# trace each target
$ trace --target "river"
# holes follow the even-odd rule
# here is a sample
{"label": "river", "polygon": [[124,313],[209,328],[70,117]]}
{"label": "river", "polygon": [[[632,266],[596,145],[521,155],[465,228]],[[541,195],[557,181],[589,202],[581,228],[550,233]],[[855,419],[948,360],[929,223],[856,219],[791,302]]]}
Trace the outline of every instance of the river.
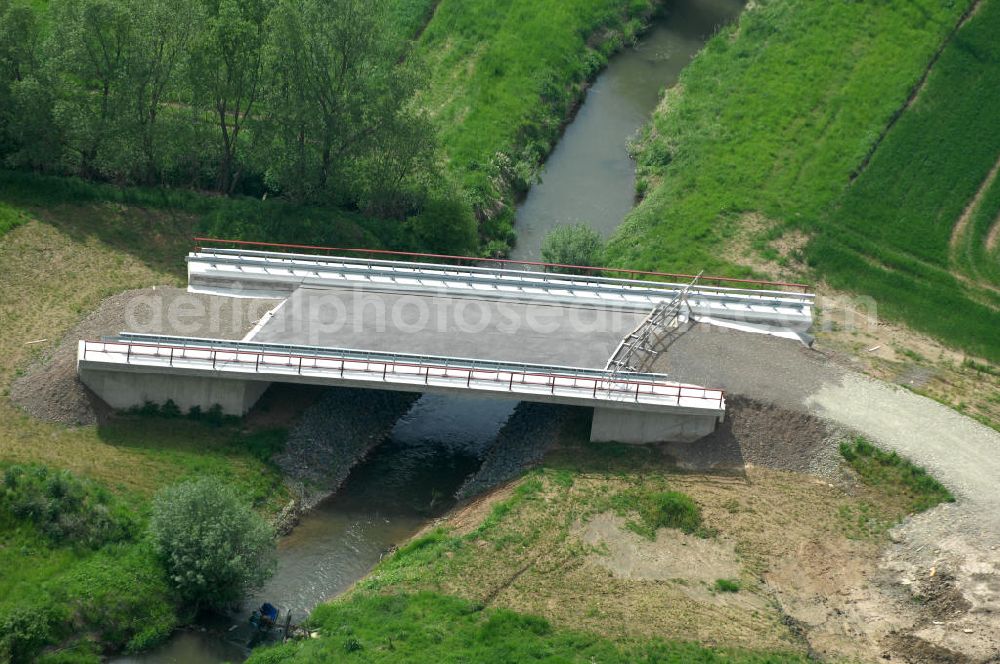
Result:
{"label": "river", "polygon": [[665,13],[641,39],[637,45],[614,56],[589,89],[586,98],[543,167],[540,182],[532,187],[518,210],[516,220],[517,241],[510,258],[521,260],[539,260],[544,236],[557,225],[584,224],[596,230],[607,239],[634,206],[635,167],[626,150],[627,141],[648,121],[664,90],[675,84],[681,71],[718,27],[735,20],[744,5],[743,0],[688,0],[670,2]]}
{"label": "river", "polygon": [[[297,621],[319,603],[342,592],[368,572],[388,549],[406,541],[434,516],[442,513],[452,505],[451,496],[469,474],[476,470],[484,454],[515,407],[515,402],[423,395],[395,426],[387,441],[355,468],[339,492],[308,514],[278,545],[279,566],[273,578],[247,602],[242,613],[206,624],[205,630],[179,631],[163,646],[142,655],[116,658],[114,664],[210,664],[242,660],[247,656],[245,623],[251,609],[266,600],[292,612]],[[634,167],[625,150],[626,141],[647,121],[664,88],[674,85],[681,70],[718,26],[735,18],[743,5],[742,0],[692,0],[672,3],[670,11],[645,34],[637,45],[614,56],[592,85],[585,100],[543,169],[542,182],[532,188],[517,214],[518,242],[512,256],[521,259],[538,259],[544,235],[557,224],[586,223],[608,237],[634,204]]]}
{"label": "river", "polygon": [[295,623],[302,620],[317,604],[339,594],[368,573],[390,547],[404,543],[432,518],[443,513],[454,503],[451,497],[467,477],[472,474],[516,406],[514,401],[435,395],[423,395],[393,428],[388,438],[355,468],[339,492],[302,517],[295,529],[278,543],[278,569],[264,587],[250,598],[238,614],[204,620],[202,628],[178,632],[165,645],[141,655],[116,658],[113,664],[212,664],[246,659],[250,632],[246,622],[252,609],[268,600],[285,612],[291,609]]}

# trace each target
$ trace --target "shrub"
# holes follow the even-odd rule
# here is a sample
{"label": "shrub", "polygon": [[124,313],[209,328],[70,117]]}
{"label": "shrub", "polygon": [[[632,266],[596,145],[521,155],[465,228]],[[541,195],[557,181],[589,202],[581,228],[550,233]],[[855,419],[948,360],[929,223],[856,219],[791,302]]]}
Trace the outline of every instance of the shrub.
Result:
{"label": "shrub", "polygon": [[185,482],[162,490],[155,496],[150,524],[150,532],[157,552],[177,593],[196,609],[201,607],[224,608],[242,599],[248,590],[262,583],[273,571],[275,563],[273,529],[245,503],[232,488],[213,478],[204,478]]}
{"label": "shrub", "polygon": [[714,586],[715,590],[719,592],[735,593],[740,591],[741,585],[738,580],[724,579],[716,579]]}
{"label": "shrub", "polygon": [[[555,228],[546,236],[541,249],[541,255],[545,262],[579,266],[598,266],[603,262],[604,250],[603,241],[598,233],[585,225],[561,226]],[[576,271],[568,268],[552,268],[553,271],[571,273]]]}
{"label": "shrub", "polygon": [[429,199],[421,212],[406,221],[412,232],[416,249],[420,251],[459,255],[473,255],[478,247],[477,225],[469,204],[454,196],[450,197],[439,195]]}
{"label": "shrub", "polygon": [[674,491],[650,494],[646,500],[640,502],[639,512],[644,521],[654,530],[661,528],[675,528],[689,534],[697,532],[701,525],[701,519],[700,510],[694,501],[686,494]]}
{"label": "shrub", "polygon": [[40,649],[55,639],[57,626],[61,620],[54,607],[47,606],[43,607],[18,607],[5,613],[0,620],[0,661],[16,663],[33,661]]}
{"label": "shrub", "polygon": [[168,399],[160,408],[160,416],[167,418],[176,418],[181,416],[181,411],[179,407],[172,399]]}
{"label": "shrub", "polygon": [[68,471],[53,470],[41,465],[15,465],[7,468],[4,475],[0,504],[18,518],[33,522],[46,537],[55,544],[70,543],[96,548],[110,542],[124,541],[133,537],[139,528],[136,520],[127,507],[99,485],[91,481],[79,479]]}
{"label": "shrub", "polygon": [[857,471],[865,483],[882,488],[893,495],[902,495],[908,499],[910,509],[916,512],[923,511],[942,502],[954,502],[955,498],[941,483],[927,473],[925,469],[917,466],[894,452],[886,452],[877,448],[863,437],[857,437],[851,441],[840,443],[840,451],[845,460]]}

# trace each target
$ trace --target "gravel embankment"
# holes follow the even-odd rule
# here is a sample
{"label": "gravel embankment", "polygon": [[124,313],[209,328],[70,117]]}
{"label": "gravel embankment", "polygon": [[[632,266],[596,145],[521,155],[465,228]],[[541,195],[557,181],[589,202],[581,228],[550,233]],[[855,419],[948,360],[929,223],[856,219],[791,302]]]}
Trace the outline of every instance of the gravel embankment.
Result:
{"label": "gravel embankment", "polygon": [[410,408],[419,395],[410,393],[343,388],[331,388],[315,403],[306,409],[290,433],[283,452],[274,459],[299,497],[299,509],[306,510],[313,507],[324,498],[335,492],[346,479],[351,470],[372,449],[384,440],[395,424]]}
{"label": "gravel embankment", "polygon": [[72,425],[95,424],[107,411],[107,407],[81,384],[76,375],[77,346],[80,339],[95,339],[125,331],[157,334],[232,339],[241,339],[265,313],[278,304],[278,300],[258,299],[242,299],[191,293],[177,287],[154,287],[145,289],[126,291],[104,299],[98,308],[67,333],[53,352],[41,358],[28,368],[24,375],[15,380],[10,391],[10,400],[36,418]]}
{"label": "gravel embankment", "polygon": [[541,460],[550,445],[554,442],[567,413],[567,407],[549,404],[521,402],[498,434],[496,440],[487,453],[478,471],[469,477],[456,492],[455,497],[461,500],[472,497],[518,476],[527,468]]}

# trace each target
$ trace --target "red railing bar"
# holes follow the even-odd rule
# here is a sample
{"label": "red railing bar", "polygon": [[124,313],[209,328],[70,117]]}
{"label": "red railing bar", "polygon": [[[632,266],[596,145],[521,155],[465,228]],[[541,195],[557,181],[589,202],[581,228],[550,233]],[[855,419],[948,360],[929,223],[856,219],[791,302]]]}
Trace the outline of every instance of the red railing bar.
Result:
{"label": "red railing bar", "polygon": [[[334,356],[314,355],[301,355],[262,351],[214,348],[194,346],[179,346],[129,342],[109,342],[85,340],[85,356],[88,344],[101,344],[103,352],[121,352],[107,350],[108,343],[127,347],[127,362],[130,361],[132,347],[156,349],[155,357],[159,357],[159,349],[171,350],[171,358],[174,350],[211,352],[212,365],[215,370],[219,352],[230,353],[236,356],[231,362],[246,363],[250,361],[239,359],[239,355],[253,354],[255,358],[255,371],[259,370],[260,361],[269,357],[279,357],[287,360],[286,366],[292,366],[293,360],[298,360],[300,374],[302,359],[313,359],[315,368],[317,360],[327,360],[340,363],[343,377],[347,361],[364,362],[366,367],[363,372],[371,373],[371,361]],[[499,375],[505,372],[510,374],[509,389],[511,391],[515,374],[521,377],[520,382],[529,377],[544,378],[554,392],[556,378],[593,381],[595,395],[599,383],[607,381],[607,377],[597,376],[581,376],[568,374],[515,371],[507,369],[449,367],[445,365],[407,363],[392,361],[379,362],[383,365],[383,381],[390,366],[423,369],[427,381],[431,369],[439,369],[444,371],[444,377],[449,378],[449,368],[466,371],[471,382],[471,373],[474,371]],[[683,396],[682,391],[693,387],[702,391],[703,397],[689,397],[705,400],[723,401],[725,390],[712,390],[720,395],[713,398],[706,396],[708,388],[647,381],[639,381],[621,378],[616,378],[613,382],[627,386],[635,385],[638,394],[640,386],[650,386],[650,394],[654,394],[652,387],[658,387],[673,390],[677,399]]]}
{"label": "red railing bar", "polygon": [[[582,270],[588,272],[615,272],[637,275],[694,280],[697,275],[640,270],[624,268],[589,266],[508,259],[487,258],[442,254],[426,253],[379,249],[328,247],[312,245],[277,243],[198,237],[193,237],[193,242],[202,242],[316,251],[357,253],[396,256],[477,262],[489,261],[507,264]],[[801,289],[807,293],[811,288],[809,284],[716,276],[700,276],[698,280],[703,281],[750,284],[765,286],[776,286]]]}

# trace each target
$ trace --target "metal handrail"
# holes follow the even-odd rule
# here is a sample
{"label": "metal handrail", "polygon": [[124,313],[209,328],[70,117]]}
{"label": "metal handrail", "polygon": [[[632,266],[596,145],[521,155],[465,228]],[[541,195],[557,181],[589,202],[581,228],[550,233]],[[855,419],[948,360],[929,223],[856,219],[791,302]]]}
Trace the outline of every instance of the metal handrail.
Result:
{"label": "metal handrail", "polygon": [[[349,371],[380,375],[386,381],[389,373],[397,374],[397,369],[418,369],[417,378],[423,376],[425,384],[429,384],[433,372],[444,372],[435,378],[465,378],[468,386],[472,380],[483,381],[482,374],[493,374],[492,383],[508,383],[507,392],[514,392],[514,384],[538,387],[538,383],[528,382],[529,377],[543,379],[554,395],[558,380],[573,381],[572,387],[578,390],[577,382],[582,381],[594,387],[587,389],[595,400],[599,394],[632,394],[634,389],[634,402],[640,403],[640,396],[662,398],[689,399],[712,404],[722,411],[725,397],[724,391],[669,382],[634,380],[619,376],[610,381],[607,376],[601,376],[535,371],[519,371],[507,368],[473,367],[446,364],[403,362],[386,359],[375,360],[315,354],[298,354],[230,347],[179,345],[139,342],[126,339],[107,339],[103,340],[83,340],[83,360],[87,359],[88,350],[125,355],[127,365],[137,357],[154,357],[168,359],[171,366],[179,359],[211,362],[214,370],[219,362],[243,364],[254,364],[254,373],[260,373],[262,366],[277,366],[296,367],[299,374],[305,369],[319,370],[318,361],[339,362],[340,376],[344,376],[348,363],[365,364],[365,369],[351,369]],[[209,357],[193,358],[186,356],[190,352],[210,353]],[[136,353],[134,349],[153,348],[155,353]],[[282,363],[267,362],[267,358],[282,358]],[[312,360],[312,367],[303,366],[303,360]],[[240,359],[243,354],[251,359]],[[459,372],[458,377],[449,373]]]}
{"label": "metal handrail", "polygon": [[[276,243],[201,237],[192,237],[195,243],[212,243],[242,246],[273,247],[284,249],[331,252],[342,252],[363,254],[428,258],[478,263],[486,261],[501,263],[507,265],[520,265],[547,268],[569,269],[601,274],[610,272],[629,274],[633,279],[637,275],[689,280],[693,279],[695,275],[640,270],[625,268],[602,267],[495,258],[486,258],[455,255],[413,252],[379,249],[332,247],[298,244]],[[704,276],[701,280],[719,283],[737,283],[800,289],[807,293],[812,287],[808,284],[715,276]]]}
{"label": "metal handrail", "polygon": [[[496,360],[488,360],[459,356],[450,356],[342,348],[330,346],[312,346],[238,340],[231,340],[125,332],[118,335],[102,337],[101,343],[127,342],[148,344],[163,347],[173,346],[204,350],[218,349],[245,352],[259,351],[297,356],[375,362],[407,360],[411,363],[423,365],[441,364],[446,366],[521,372],[530,368],[543,369],[551,373],[599,378],[608,376],[608,370],[550,364],[534,364]],[[668,375],[649,372],[631,372],[633,380],[645,379],[655,383],[662,382],[701,389],[701,386],[666,380]]]}
{"label": "metal handrail", "polygon": [[[277,267],[288,270],[310,270],[316,273],[325,272],[343,274],[380,275],[418,278],[422,277],[446,282],[473,283],[508,286],[519,286],[541,289],[560,289],[601,293],[615,292],[643,296],[658,292],[672,293],[683,289],[683,284],[597,277],[585,277],[532,272],[421,263],[409,263],[378,260],[368,261],[337,256],[342,265],[322,265],[303,262],[297,264],[293,258],[280,258],[274,252],[247,252],[240,254],[238,250],[210,249],[187,257],[188,262],[257,267],[265,270]],[[694,290],[698,295],[715,300],[749,303],[748,297],[758,304],[778,303],[784,306],[802,306],[811,304],[814,296],[808,293],[704,286]],[[290,254],[312,261],[319,257],[297,254]],[[400,270],[413,270],[410,274]],[[459,270],[468,272],[464,276]]]}

